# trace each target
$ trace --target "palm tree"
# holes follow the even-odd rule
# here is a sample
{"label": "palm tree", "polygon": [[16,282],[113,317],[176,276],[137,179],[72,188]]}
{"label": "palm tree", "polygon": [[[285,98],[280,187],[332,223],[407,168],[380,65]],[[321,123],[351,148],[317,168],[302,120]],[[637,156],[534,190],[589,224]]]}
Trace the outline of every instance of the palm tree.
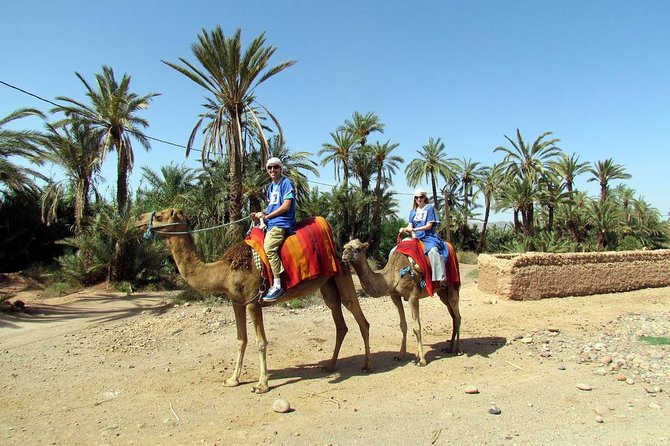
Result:
{"label": "palm tree", "polygon": [[452,159],[447,158],[445,152],[445,146],[440,138],[434,139],[431,137],[428,142],[417,152],[420,158],[414,159],[409,163],[405,169],[405,173],[409,187],[415,187],[424,179],[429,182],[431,186],[434,205],[438,207],[437,188],[437,177],[440,176],[447,182],[455,180],[454,170],[456,170],[456,166]]}
{"label": "palm tree", "polygon": [[612,237],[616,229],[619,225],[618,213],[615,204],[611,200],[607,199],[598,201],[594,200],[590,202],[589,210],[589,220],[595,232],[596,240],[600,248],[604,250],[608,248]]}
{"label": "palm tree", "polygon": [[544,140],[547,136],[552,135],[552,132],[546,132],[541,135],[529,146],[522,136],[519,129],[517,129],[517,140],[515,141],[505,135],[505,137],[512,145],[512,149],[502,146],[497,147],[494,152],[500,151],[506,154],[503,162],[507,167],[507,173],[513,176],[529,180],[534,184],[537,180],[538,176],[545,170],[546,164],[552,161],[554,157],[558,156],[562,151],[555,145],[561,140],[556,138],[549,140]]}
{"label": "palm tree", "polygon": [[562,151],[555,145],[561,140],[555,139],[544,140],[553,132],[546,132],[540,135],[530,146],[523,138],[518,128],[516,134],[516,142],[506,135],[504,137],[510,142],[512,148],[501,146],[497,147],[494,152],[500,151],[506,154],[502,162],[506,167],[506,176],[512,180],[511,185],[513,191],[512,195],[517,197],[511,200],[522,207],[515,208],[515,222],[518,222],[517,212],[521,212],[524,232],[527,237],[532,236],[534,224],[534,204],[537,200],[539,191],[539,180],[549,165]]}
{"label": "palm tree", "polygon": [[470,200],[474,196],[473,185],[476,184],[476,179],[481,173],[482,168],[479,166],[480,162],[474,162],[470,159],[463,158],[455,161],[456,169],[456,175],[459,179],[460,183],[460,187],[463,199],[462,203],[465,211],[463,215],[462,225],[459,230],[464,237],[464,232],[468,225],[468,217],[470,214],[471,205]]}
{"label": "palm tree", "polygon": [[276,118],[264,107],[256,102],[255,90],[259,85],[280,72],[296,63],[293,59],[272,67],[268,64],[276,48],[265,44],[265,33],[255,37],[243,53],[241,46],[241,32],[239,28],[232,37],[225,37],[221,28],[217,27],[209,33],[204,29],[198,37],[198,41],[191,46],[193,54],[200,65],[199,67],[183,58],[178,58],[182,65],[165,61],[164,63],[181,73],[206,90],[212,96],[206,98],[205,111],[200,116],[191,134],[188,144],[187,156],[200,126],[203,122],[207,123],[204,129],[205,137],[203,144],[203,165],[211,154],[225,155],[229,168],[229,201],[230,219],[237,222],[241,217],[243,202],[242,198],[243,162],[246,151],[245,136],[259,138],[261,143],[261,151],[260,163],[263,169],[268,158],[268,146],[264,135],[263,112],[270,117],[281,134],[281,128]]}
{"label": "palm tree", "polygon": [[188,194],[193,191],[194,186],[198,174],[195,170],[182,165],[181,166],[170,163],[169,165],[161,166],[159,173],[148,167],[142,167],[142,179],[148,184],[148,188],[144,189],[141,186],[138,192],[138,202],[144,203],[148,209],[153,210],[162,209],[166,207],[184,207],[188,200]]}
{"label": "palm tree", "polygon": [[621,208],[626,224],[630,225],[632,218],[631,210],[633,199],[634,201],[635,190],[623,184],[618,184],[614,190],[614,194],[616,199],[621,203]]}
{"label": "palm tree", "polygon": [[555,211],[558,206],[570,199],[571,194],[565,190],[566,186],[555,173],[548,169],[542,176],[539,182],[538,201],[540,205],[546,207],[546,216],[545,227],[548,232],[553,232]]}
{"label": "palm tree", "polygon": [[321,149],[318,153],[319,156],[327,155],[320,161],[323,167],[332,162],[335,169],[335,176],[338,181],[342,180],[343,187],[348,188],[348,180],[350,176],[350,167],[352,160],[352,156],[357,140],[355,136],[350,130],[344,129],[340,129],[330,133],[333,143],[323,143]]}
{"label": "palm tree", "polygon": [[336,240],[341,247],[347,240],[346,234],[351,228],[350,209],[345,203],[351,199],[349,187],[350,167],[352,159],[352,154],[357,143],[357,139],[351,131],[347,129],[339,129],[330,133],[333,143],[326,143],[322,144],[322,148],[318,153],[319,156],[327,155],[321,161],[321,166],[325,166],[332,161],[335,168],[335,175],[337,180],[342,182],[339,188],[333,190],[333,197],[336,198],[335,203],[341,203],[342,221],[341,225],[336,226]]}
{"label": "palm tree", "polygon": [[75,235],[80,234],[83,228],[83,218],[88,213],[90,192],[98,181],[102,162],[102,155],[99,150],[100,132],[85,121],[73,119],[69,124],[58,129],[51,125],[47,125],[48,133],[43,139],[46,150],[44,154],[45,160],[50,162],[62,169],[65,175],[65,179],[57,182],[51,182],[46,188],[42,197],[42,217],[48,224],[57,220],[56,210],[65,192],[66,186],[72,189],[74,197],[74,209]]}
{"label": "palm tree", "polygon": [[488,222],[490,215],[491,206],[493,197],[501,181],[503,172],[503,164],[494,164],[492,167],[486,166],[481,168],[475,179],[475,181],[484,198],[485,209],[482,227],[480,235],[480,239],[476,251],[479,253],[483,252],[485,247]]}
{"label": "palm tree", "polygon": [[551,167],[558,176],[563,179],[567,192],[572,193],[573,191],[575,178],[579,175],[589,171],[589,163],[587,162],[579,163],[579,157],[574,153],[570,156],[561,151],[558,161],[553,161],[549,163]]}
{"label": "palm tree", "polygon": [[376,234],[371,240],[370,252],[374,257],[380,245],[380,237],[382,230],[381,226],[382,216],[382,203],[384,188],[392,184],[392,179],[400,165],[404,162],[403,158],[397,155],[390,154],[399,146],[399,144],[388,141],[384,143],[377,143],[371,146],[370,149],[374,167],[376,180],[374,192],[375,200],[373,206],[371,230],[372,234]]}
{"label": "palm tree", "polygon": [[588,172],[594,175],[586,181],[598,181],[600,186],[600,201],[603,202],[607,199],[608,193],[609,182],[616,179],[628,179],[632,176],[626,172],[624,166],[614,163],[612,157],[603,161],[598,161],[593,165],[595,166],[588,169]]}
{"label": "palm tree", "polygon": [[351,120],[345,120],[345,124],[337,130],[343,130],[345,129],[351,131],[361,147],[365,147],[367,144],[367,137],[373,132],[378,132],[383,133],[385,125],[375,113],[369,112],[364,115],[358,112],[353,112]]}
{"label": "palm tree", "polygon": [[15,164],[8,159],[14,156],[23,158],[34,164],[41,164],[42,151],[39,146],[39,132],[24,130],[11,130],[4,127],[8,124],[19,119],[31,116],[37,116],[41,118],[45,118],[44,114],[38,110],[29,108],[21,108],[0,119],[0,185],[4,186],[0,190],[0,194],[5,195],[10,191],[19,194],[38,195],[39,191],[37,186],[31,177],[46,179],[43,175],[35,170]]}
{"label": "palm tree", "polygon": [[75,120],[83,120],[100,134],[100,153],[116,150],[117,154],[117,205],[119,213],[123,214],[127,210],[128,190],[128,175],[133,169],[134,157],[131,136],[143,146],[146,150],[150,150],[150,141],[141,129],[149,127],[148,121],[138,116],[139,111],[148,108],[151,101],[159,93],[151,93],[141,96],[130,91],[130,75],[124,74],[120,83],[116,80],[113,69],[107,66],[103,66],[103,72],[95,74],[96,82],[95,88],[88,83],[81,74],[75,73],[86,88],[86,95],[90,101],[91,105],[66,97],[57,97],[58,100],[71,104],[71,106],[58,106],[51,111],[65,113],[66,120],[55,123],[55,127],[61,126],[65,122]]}

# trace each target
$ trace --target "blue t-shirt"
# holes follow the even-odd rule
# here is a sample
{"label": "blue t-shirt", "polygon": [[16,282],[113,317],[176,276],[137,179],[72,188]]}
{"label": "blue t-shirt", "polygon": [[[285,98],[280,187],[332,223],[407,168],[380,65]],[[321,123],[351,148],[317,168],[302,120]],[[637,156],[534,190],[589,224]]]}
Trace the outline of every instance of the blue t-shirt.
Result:
{"label": "blue t-shirt", "polygon": [[433,224],[432,228],[426,231],[416,231],[416,237],[424,243],[426,253],[435,246],[442,256],[446,259],[448,252],[447,246],[436,231],[437,226],[439,223],[439,219],[435,210],[431,204],[426,203],[422,210],[421,208],[411,209],[409,216],[409,220],[413,228],[425,226],[428,222],[432,222]]}
{"label": "blue t-shirt", "polygon": [[271,182],[267,189],[266,196],[268,203],[266,214],[268,214],[279,208],[286,199],[291,200],[291,204],[289,210],[283,214],[266,220],[267,230],[276,227],[287,229],[289,233],[294,233],[296,228],[295,212],[296,204],[294,187],[291,181],[286,177],[282,177],[278,184]]}

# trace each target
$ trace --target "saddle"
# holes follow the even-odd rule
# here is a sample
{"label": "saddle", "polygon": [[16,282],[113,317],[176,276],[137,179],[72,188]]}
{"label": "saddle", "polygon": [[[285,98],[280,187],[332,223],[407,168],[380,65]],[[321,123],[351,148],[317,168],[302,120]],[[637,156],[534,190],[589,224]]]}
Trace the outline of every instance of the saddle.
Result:
{"label": "saddle", "polygon": [[[280,257],[285,270],[281,277],[283,286],[287,291],[301,282],[325,276],[333,276],[339,274],[341,269],[335,249],[331,228],[325,218],[317,216],[308,218],[298,223],[296,227],[296,232],[285,239],[280,249]],[[265,232],[254,226],[244,241],[256,251],[262,262],[265,275],[271,283],[273,276],[264,248]]]}
{"label": "saddle", "polygon": [[[423,243],[417,239],[408,239],[397,242],[396,252],[409,256],[417,265],[424,276],[426,289],[429,295],[433,295],[434,289],[431,273],[431,267],[429,258],[425,253],[425,249]],[[461,283],[459,265],[454,248],[451,243],[445,242],[448,248],[448,256],[445,262],[446,281],[448,285],[453,285],[459,288]]]}

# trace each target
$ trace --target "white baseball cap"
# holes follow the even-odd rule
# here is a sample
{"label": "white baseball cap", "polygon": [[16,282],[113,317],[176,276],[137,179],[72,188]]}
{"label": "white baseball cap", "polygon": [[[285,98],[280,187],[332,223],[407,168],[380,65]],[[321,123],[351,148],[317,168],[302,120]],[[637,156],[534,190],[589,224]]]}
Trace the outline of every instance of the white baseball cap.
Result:
{"label": "white baseball cap", "polygon": [[423,196],[427,196],[427,192],[424,189],[418,188],[416,189],[415,190],[413,196],[416,197]]}
{"label": "white baseball cap", "polygon": [[270,167],[271,166],[278,166],[283,169],[283,165],[280,159],[276,157],[272,157],[268,159],[266,163],[266,168]]}

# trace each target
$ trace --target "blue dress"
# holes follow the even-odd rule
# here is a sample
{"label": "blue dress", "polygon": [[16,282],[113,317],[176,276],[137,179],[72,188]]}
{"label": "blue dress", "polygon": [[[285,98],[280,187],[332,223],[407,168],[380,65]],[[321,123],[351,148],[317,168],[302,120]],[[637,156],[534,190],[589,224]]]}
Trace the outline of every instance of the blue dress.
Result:
{"label": "blue dress", "polygon": [[421,208],[411,209],[409,216],[409,220],[413,228],[424,226],[429,222],[433,223],[432,229],[425,231],[416,231],[416,237],[424,243],[426,255],[435,246],[443,259],[447,260],[448,254],[448,249],[446,244],[441,238],[437,232],[436,229],[439,223],[439,219],[435,210],[431,204],[426,203],[422,209]]}

